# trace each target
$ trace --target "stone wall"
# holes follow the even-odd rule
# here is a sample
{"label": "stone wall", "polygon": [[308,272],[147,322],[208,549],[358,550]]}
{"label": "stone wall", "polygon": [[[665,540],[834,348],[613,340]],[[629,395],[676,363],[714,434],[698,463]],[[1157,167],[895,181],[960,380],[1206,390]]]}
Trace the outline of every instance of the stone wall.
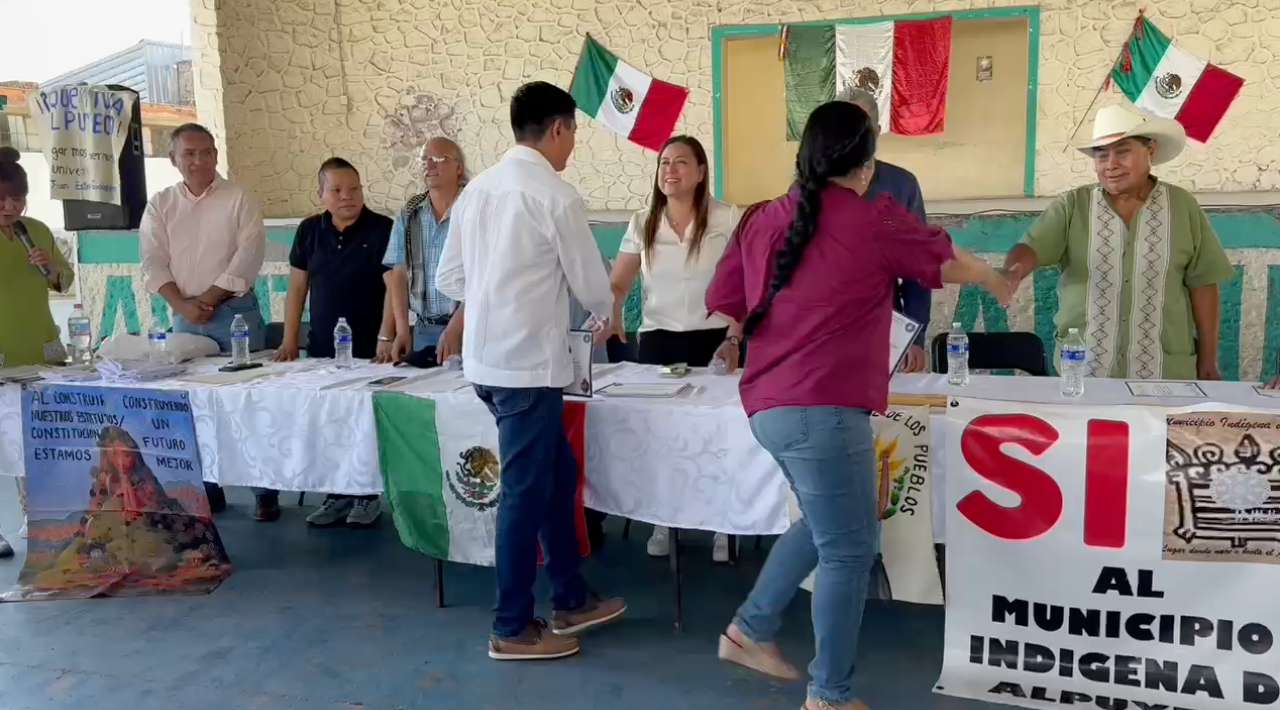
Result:
{"label": "stone wall", "polygon": [[[436,131],[456,136],[468,153],[473,172],[492,163],[510,142],[505,105],[516,86],[533,78],[568,85],[584,33],[591,32],[616,53],[658,77],[690,87],[692,93],[679,129],[712,142],[711,28],[715,25],[769,23],[1010,6],[1010,0],[645,0],[628,3],[587,0],[193,0],[200,114],[216,126],[233,176],[250,184],[264,199],[269,216],[298,216],[314,209],[313,171],[329,154],[342,154],[363,168],[370,204],[390,210],[417,186],[410,162],[414,146]],[[1209,147],[1194,147],[1161,174],[1196,191],[1266,191],[1280,189],[1280,146],[1274,129],[1280,96],[1280,0],[1164,0],[1159,3],[1049,0],[1042,2],[1036,166],[1036,194],[1053,194],[1089,178],[1090,165],[1066,146],[1143,4],[1154,21],[1186,48],[1245,77],[1245,88]],[[595,209],[632,209],[642,205],[651,185],[652,156],[583,119],[578,151],[567,174]]]}

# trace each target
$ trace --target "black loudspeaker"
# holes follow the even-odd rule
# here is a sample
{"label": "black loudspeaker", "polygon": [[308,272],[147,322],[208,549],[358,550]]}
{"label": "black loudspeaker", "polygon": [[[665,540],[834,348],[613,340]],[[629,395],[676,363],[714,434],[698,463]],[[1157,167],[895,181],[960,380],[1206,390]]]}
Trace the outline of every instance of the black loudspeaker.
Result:
{"label": "black loudspeaker", "polygon": [[125,91],[131,93],[133,106],[128,132],[118,163],[121,205],[81,200],[63,200],[64,226],[65,230],[110,229],[137,229],[147,203],[145,171],[145,153],[143,141],[141,107],[138,93],[128,87],[108,84],[107,88],[117,91]]}

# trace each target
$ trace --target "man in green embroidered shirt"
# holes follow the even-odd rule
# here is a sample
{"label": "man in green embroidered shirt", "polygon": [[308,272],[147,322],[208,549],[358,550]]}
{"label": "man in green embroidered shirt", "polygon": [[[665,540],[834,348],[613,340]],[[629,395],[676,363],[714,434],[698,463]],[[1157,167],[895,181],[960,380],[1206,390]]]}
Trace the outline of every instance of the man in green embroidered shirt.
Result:
{"label": "man in green embroidered shirt", "polygon": [[1093,158],[1099,183],[1068,191],[1053,202],[1006,257],[1005,268],[1016,285],[1037,268],[1055,266],[1062,268],[1055,338],[1060,343],[1072,328],[1079,329],[1089,349],[1087,368],[1089,376],[1144,379],[1220,380],[1217,355],[1220,312],[1219,285],[1234,276],[1232,267],[1203,210],[1188,191],[1155,179],[1150,167],[1170,161],[1182,151],[1186,139],[1182,126],[1173,120],[1148,118],[1122,105],[1102,108],[1095,119],[1093,140],[1079,149]]}

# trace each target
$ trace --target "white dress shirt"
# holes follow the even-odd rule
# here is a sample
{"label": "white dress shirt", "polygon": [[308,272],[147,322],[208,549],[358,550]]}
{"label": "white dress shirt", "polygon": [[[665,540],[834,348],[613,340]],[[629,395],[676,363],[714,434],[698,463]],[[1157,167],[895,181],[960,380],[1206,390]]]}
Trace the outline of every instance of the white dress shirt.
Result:
{"label": "white dress shirt", "polygon": [[640,332],[659,330],[682,332],[723,328],[728,327],[728,321],[717,315],[708,318],[705,302],[706,291],[741,216],[741,209],[710,198],[708,205],[708,222],[697,257],[689,259],[689,243],[695,226],[690,223],[682,237],[675,232],[664,214],[660,220],[655,236],[652,259],[643,252],[643,232],[648,210],[637,211],[633,216],[620,246],[619,252],[640,255],[643,278],[643,317]]}
{"label": "white dress shirt", "polygon": [[469,182],[452,208],[450,227],[436,275],[436,287],[447,297],[464,302],[463,369],[468,380],[479,385],[514,388],[564,388],[574,379],[567,331],[582,324],[569,322],[570,290],[586,310],[606,318],[613,308],[609,278],[588,223],[583,200],[538,151],[519,145],[509,150],[498,163]]}
{"label": "white dress shirt", "polygon": [[150,198],[140,224],[141,267],[147,291],[157,293],[165,283],[173,282],[184,297],[196,297],[213,285],[239,296],[251,290],[264,262],[266,232],[260,205],[249,191],[218,176],[202,195],[194,196],[182,182],[160,191]]}

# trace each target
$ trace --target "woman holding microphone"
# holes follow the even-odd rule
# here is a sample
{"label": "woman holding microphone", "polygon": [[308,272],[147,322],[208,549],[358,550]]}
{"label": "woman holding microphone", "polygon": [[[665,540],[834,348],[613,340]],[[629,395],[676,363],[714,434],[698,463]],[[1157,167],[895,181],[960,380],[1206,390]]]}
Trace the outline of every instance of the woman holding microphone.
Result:
{"label": "woman holding microphone", "polygon": [[49,307],[48,291],[66,292],[73,282],[74,272],[56,247],[51,230],[40,221],[24,216],[28,191],[27,175],[18,162],[20,155],[14,148],[0,146],[0,282],[3,295],[0,299],[0,349],[5,367],[61,362],[66,356]]}
{"label": "woman holding microphone", "polygon": [[984,261],[956,247],[944,231],[924,224],[888,199],[863,200],[873,171],[875,131],[863,109],[843,101],[819,106],[807,120],[796,162],[796,182],[788,193],[749,212],[718,268],[706,298],[707,310],[742,322],[752,352],[739,388],[755,439],[774,457],[797,497],[803,516],[775,543],[754,587],[720,640],[720,658],[778,677],[798,680],[801,674],[783,658],[773,641],[781,625],[781,615],[802,581],[816,568],[812,607],[816,654],[811,666],[806,710],[865,710],[867,706],[855,699],[854,664],[870,570],[878,549],[879,522],[877,513],[871,413],[887,408],[889,378],[888,351],[894,289],[899,279],[909,279],[937,290],[944,282],[982,284],[1004,305],[1012,295],[1011,283]]}
{"label": "woman holding microphone", "polygon": [[[52,233],[42,222],[24,216],[29,187],[26,173],[19,163],[20,153],[12,147],[0,147],[0,285],[0,367],[13,367],[63,361],[66,355],[49,307],[48,291],[67,292],[73,281],[75,273],[55,245]],[[0,558],[11,557],[14,553],[9,543],[0,536]]]}
{"label": "woman holding microphone", "polygon": [[[734,372],[740,360],[741,326],[733,320],[716,315],[708,316],[704,305],[706,290],[740,217],[740,209],[709,196],[707,155],[701,143],[691,136],[677,135],[668,140],[659,153],[650,206],[633,214],[611,271],[611,282],[615,300],[613,318],[616,336],[626,342],[622,313],[624,302],[638,274],[643,273],[643,321],[639,331],[638,358],[641,363],[657,365],[687,364],[692,367],[707,367],[715,358],[723,361],[726,372]],[[669,528],[657,526],[646,546],[651,557],[669,555]],[[729,561],[728,536],[716,534],[712,558],[719,563]]]}

